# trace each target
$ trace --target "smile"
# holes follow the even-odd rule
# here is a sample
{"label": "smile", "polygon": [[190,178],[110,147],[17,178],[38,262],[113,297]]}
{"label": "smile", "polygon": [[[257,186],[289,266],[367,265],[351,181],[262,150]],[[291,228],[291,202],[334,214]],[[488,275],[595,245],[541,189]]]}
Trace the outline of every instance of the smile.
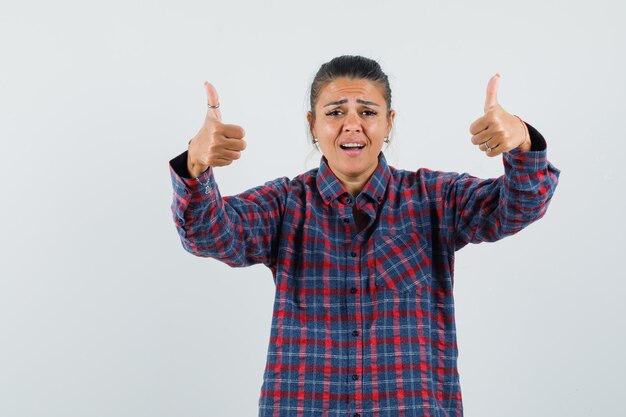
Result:
{"label": "smile", "polygon": [[344,145],[340,145],[340,147],[344,153],[345,154],[350,157],[354,157],[358,156],[362,153],[365,146],[364,144],[342,144]]}
{"label": "smile", "polygon": [[344,144],[340,145],[341,148],[345,150],[361,149],[365,147],[365,145],[356,143],[346,143],[348,144]]}
{"label": "smile", "polygon": [[361,145],[360,143],[347,143],[344,145],[340,145],[341,147],[341,149],[361,149],[365,148],[365,145]]}

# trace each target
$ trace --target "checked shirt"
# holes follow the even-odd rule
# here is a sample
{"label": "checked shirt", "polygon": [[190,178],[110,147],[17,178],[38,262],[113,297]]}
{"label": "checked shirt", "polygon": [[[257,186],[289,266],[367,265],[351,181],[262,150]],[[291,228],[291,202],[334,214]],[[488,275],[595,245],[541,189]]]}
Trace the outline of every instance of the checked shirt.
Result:
{"label": "checked shirt", "polygon": [[[381,152],[378,167],[356,198],[347,193],[322,156],[320,166],[291,179],[284,176],[234,196],[221,196],[210,168],[197,178],[186,178],[186,152],[169,161],[173,190],[172,214],[184,248],[194,255],[214,258],[238,268],[263,262],[271,271],[276,285],[268,351],[259,400],[259,417],[377,417],[462,417],[462,400],[457,363],[458,356],[453,297],[454,253],[469,243],[495,241],[515,233],[543,216],[555,190],[560,171],[547,161],[545,140],[530,124],[531,151],[515,149],[503,154],[504,176],[484,180],[469,175],[425,169],[406,171],[389,166]],[[355,211],[366,221],[362,229],[355,226]]]}

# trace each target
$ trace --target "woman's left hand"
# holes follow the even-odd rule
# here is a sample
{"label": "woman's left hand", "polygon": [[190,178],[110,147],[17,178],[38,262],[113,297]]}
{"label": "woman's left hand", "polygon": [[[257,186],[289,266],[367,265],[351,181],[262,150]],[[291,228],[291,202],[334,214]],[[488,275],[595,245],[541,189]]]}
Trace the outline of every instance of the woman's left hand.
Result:
{"label": "woman's left hand", "polygon": [[500,105],[497,100],[497,92],[500,75],[496,74],[490,80],[487,87],[487,92],[483,116],[473,122],[470,126],[471,140],[473,144],[478,145],[479,150],[485,153],[488,157],[493,157],[518,147],[525,151],[531,150],[531,144],[526,125],[517,117],[506,112]]}

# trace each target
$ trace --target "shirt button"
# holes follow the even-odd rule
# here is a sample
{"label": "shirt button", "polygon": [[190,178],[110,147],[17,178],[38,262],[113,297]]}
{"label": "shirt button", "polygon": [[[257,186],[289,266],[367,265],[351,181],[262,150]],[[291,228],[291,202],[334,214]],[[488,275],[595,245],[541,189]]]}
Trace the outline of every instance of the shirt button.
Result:
{"label": "shirt button", "polygon": [[357,374],[353,374],[352,377],[352,379],[356,381],[357,379],[358,381],[359,376]]}
{"label": "shirt button", "polygon": [[356,337],[357,336],[359,335],[359,332],[356,330],[355,329],[352,333],[352,335]]}
{"label": "shirt button", "polygon": [[349,197],[348,196],[345,200],[346,205],[347,204],[351,204],[352,203],[352,199]]}
{"label": "shirt button", "polygon": [[350,219],[348,218],[344,218],[344,223],[349,223],[350,221]]}
{"label": "shirt button", "polygon": [[356,257],[357,256],[356,252],[352,252],[350,253],[351,257]]}
{"label": "shirt button", "polygon": [[354,293],[353,294],[357,292],[357,288],[353,287],[352,287],[350,291],[352,292],[350,293]]}

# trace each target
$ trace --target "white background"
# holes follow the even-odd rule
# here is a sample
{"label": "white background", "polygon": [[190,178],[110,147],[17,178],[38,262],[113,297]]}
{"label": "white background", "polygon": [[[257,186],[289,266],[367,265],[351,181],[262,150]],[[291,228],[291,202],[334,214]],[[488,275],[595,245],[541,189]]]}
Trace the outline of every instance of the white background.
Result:
{"label": "white background", "polygon": [[468,246],[457,253],[455,291],[461,383],[466,417],[623,416],[625,359],[624,246],[624,111],[626,52],[625,7],[623,1],[365,1],[176,1],[40,1],[3,2],[0,8],[0,192],[0,416],[155,416],[255,416],[268,343],[274,287],[270,271],[262,266],[232,269],[214,260],[193,257],[182,249],[170,214],[171,188],[167,161],[182,152],[201,124],[206,110],[202,81],[209,79],[219,90],[224,121],[245,127],[248,148],[235,164],[215,171],[223,195],[236,193],[280,176],[294,176],[319,164],[319,154],[310,155],[305,121],[310,81],[321,64],[340,54],[361,54],[378,60],[390,77],[397,116],[393,150],[386,157],[397,168],[467,172],[484,178],[503,174],[502,157],[488,158],[470,143],[469,124],[482,115],[487,81],[496,71],[501,73],[499,101],[506,110],[519,115],[546,136],[549,160],[563,172],[546,216],[518,234],[495,243]]}

